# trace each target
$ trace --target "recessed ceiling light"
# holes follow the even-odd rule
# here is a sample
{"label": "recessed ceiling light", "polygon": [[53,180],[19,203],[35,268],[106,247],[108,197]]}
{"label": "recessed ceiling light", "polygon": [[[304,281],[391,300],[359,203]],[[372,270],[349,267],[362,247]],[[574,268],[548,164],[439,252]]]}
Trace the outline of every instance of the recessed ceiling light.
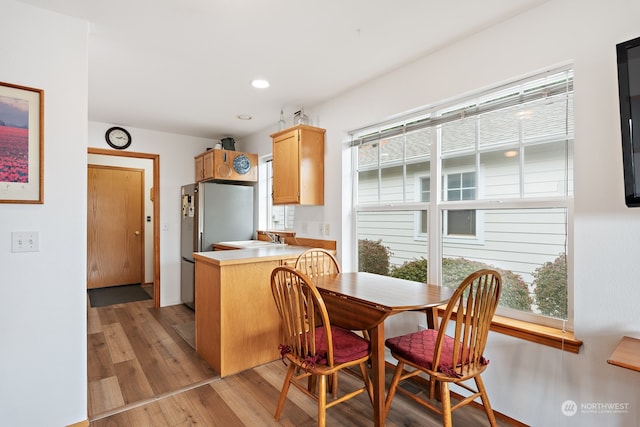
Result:
{"label": "recessed ceiling light", "polygon": [[260,79],[256,79],[251,82],[251,83],[253,87],[261,89],[267,88],[271,85],[270,84],[267,80]]}
{"label": "recessed ceiling light", "polygon": [[252,118],[252,116],[247,114],[241,114],[237,115],[237,118],[241,120],[251,120]]}

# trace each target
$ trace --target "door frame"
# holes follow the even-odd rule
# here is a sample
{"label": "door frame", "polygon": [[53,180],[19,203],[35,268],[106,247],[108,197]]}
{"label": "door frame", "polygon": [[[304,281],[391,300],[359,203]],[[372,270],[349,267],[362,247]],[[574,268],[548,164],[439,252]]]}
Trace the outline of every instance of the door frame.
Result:
{"label": "door frame", "polygon": [[155,308],[160,308],[160,188],[159,155],[147,153],[120,151],[88,147],[88,154],[94,154],[121,157],[127,157],[145,159],[150,159],[153,163],[153,184],[151,197],[153,197],[153,268],[153,304]]}

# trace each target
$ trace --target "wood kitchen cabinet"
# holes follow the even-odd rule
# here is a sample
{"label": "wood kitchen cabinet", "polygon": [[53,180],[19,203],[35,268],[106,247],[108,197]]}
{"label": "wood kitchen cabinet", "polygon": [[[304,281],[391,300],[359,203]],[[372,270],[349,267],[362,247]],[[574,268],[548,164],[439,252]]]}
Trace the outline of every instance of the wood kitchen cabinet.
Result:
{"label": "wood kitchen cabinet", "polygon": [[214,154],[212,150],[210,150],[195,157],[195,176],[196,182],[200,182],[209,180],[213,178],[213,172]]}
{"label": "wood kitchen cabinet", "polygon": [[225,150],[217,150],[209,150],[195,157],[195,178],[196,182],[215,180],[257,182],[257,154],[247,153],[237,151]]}
{"label": "wood kitchen cabinet", "polygon": [[278,359],[281,355],[278,347],[283,341],[281,334],[281,321],[271,291],[271,274],[274,268],[281,265],[294,266],[299,255],[311,247],[323,247],[335,253],[336,241],[298,238],[296,245],[272,245],[236,250],[219,250],[194,253],[195,267],[195,344],[197,353],[223,377]]}
{"label": "wood kitchen cabinet", "polygon": [[273,174],[273,204],[324,205],[324,141],[325,129],[304,125],[297,125],[271,135],[273,152],[273,160],[272,164]]}

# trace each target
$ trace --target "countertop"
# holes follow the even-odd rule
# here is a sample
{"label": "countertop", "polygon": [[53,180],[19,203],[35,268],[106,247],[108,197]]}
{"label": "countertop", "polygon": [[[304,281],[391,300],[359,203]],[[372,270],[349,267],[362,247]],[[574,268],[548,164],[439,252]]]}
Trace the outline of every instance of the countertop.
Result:
{"label": "countertop", "polygon": [[296,258],[309,247],[304,246],[282,245],[272,245],[268,246],[244,249],[225,250],[217,251],[197,252],[193,254],[195,260],[216,265],[230,265],[277,260],[288,258]]}

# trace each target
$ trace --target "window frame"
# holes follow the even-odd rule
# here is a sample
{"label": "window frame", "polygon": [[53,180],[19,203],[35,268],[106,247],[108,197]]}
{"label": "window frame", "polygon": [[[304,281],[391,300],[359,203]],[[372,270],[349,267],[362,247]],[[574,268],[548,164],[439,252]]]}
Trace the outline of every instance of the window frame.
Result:
{"label": "window frame", "polygon": [[[273,176],[272,165],[273,157],[272,155],[265,158],[264,162],[265,168],[265,184],[266,188],[265,211],[266,215],[265,220],[267,230],[273,230],[286,231],[293,230],[295,222],[295,206],[289,205],[273,205]],[[278,207],[282,207],[283,209],[282,217],[284,223],[282,228],[274,227],[273,217],[274,208]],[[288,223],[291,220],[293,224]]]}
{"label": "window frame", "polygon": [[[476,234],[472,237],[458,235],[452,236],[442,235],[442,224],[443,212],[449,209],[469,209],[478,212],[482,210],[511,209],[561,208],[566,210],[566,233],[567,283],[567,320],[550,318],[540,314],[514,310],[517,314],[514,321],[555,328],[564,331],[573,329],[573,217],[573,192],[571,191],[560,197],[523,198],[523,192],[519,197],[512,199],[507,198],[499,200],[478,199],[479,195],[472,201],[445,201],[442,196],[444,189],[442,183],[446,176],[442,174],[441,140],[438,134],[437,143],[426,158],[430,165],[429,172],[415,179],[421,182],[420,178],[429,177],[431,185],[430,200],[426,207],[429,233],[421,233],[421,219],[418,212],[415,216],[415,235],[421,240],[427,240],[429,246],[427,254],[430,259],[442,259],[442,250],[441,245],[450,240],[477,240],[480,245],[483,239],[482,219],[476,214]],[[356,153],[353,163],[354,191],[353,203],[356,214],[354,218],[354,229],[357,230],[357,212],[368,211],[406,210],[417,203],[379,204],[369,204],[365,206],[358,204],[358,157]],[[458,98],[447,105],[434,106],[420,112],[412,113],[415,119],[413,123],[423,120],[437,120],[437,111],[445,109],[456,103],[462,105],[465,98]],[[534,81],[538,78],[564,72],[570,74],[570,87],[566,92],[573,98],[573,64],[567,65],[523,78],[522,81]],[[436,283],[440,282],[441,268],[440,262],[433,268],[429,268],[429,281]],[[407,119],[396,115],[401,118],[374,125],[382,130],[386,127],[398,129],[401,121]],[[350,132],[352,139],[352,147],[356,147],[366,141],[362,140],[358,142],[359,135],[364,135],[367,127]],[[477,159],[476,164],[476,191],[480,191],[484,188],[482,182],[482,169]],[[467,97],[470,99],[498,93],[502,87],[498,87]],[[513,145],[519,150],[536,144],[521,138]],[[482,145],[479,150],[468,152],[480,159],[479,155],[486,151],[491,151],[492,145]],[[571,148],[575,141],[572,122],[568,138],[563,142]],[[511,318],[510,309],[500,308],[500,314]],[[519,80],[504,85],[505,87],[518,85]],[[573,156],[569,157],[570,170],[573,170]],[[557,139],[552,135],[551,140],[562,143],[563,139]],[[414,191],[417,195],[413,200],[419,200],[420,191]],[[435,132],[441,132],[435,124],[432,128]],[[403,158],[403,165],[408,164],[407,159]],[[569,171],[569,181],[573,179]],[[436,239],[434,231],[439,231]],[[520,186],[525,185],[522,179]],[[382,136],[384,131],[378,131]]]}
{"label": "window frame", "polygon": [[[414,190],[416,202],[423,203],[430,203],[431,195],[430,193],[431,189],[431,183],[430,185],[431,178],[430,174],[427,173],[423,174],[416,174],[414,178]],[[421,210],[414,213],[414,239],[418,241],[428,241],[429,210]],[[428,180],[428,189],[425,191],[424,181]],[[422,195],[426,193],[429,196],[427,200],[423,200]],[[426,218],[422,218],[423,212]],[[422,230],[426,228],[427,232]]]}

